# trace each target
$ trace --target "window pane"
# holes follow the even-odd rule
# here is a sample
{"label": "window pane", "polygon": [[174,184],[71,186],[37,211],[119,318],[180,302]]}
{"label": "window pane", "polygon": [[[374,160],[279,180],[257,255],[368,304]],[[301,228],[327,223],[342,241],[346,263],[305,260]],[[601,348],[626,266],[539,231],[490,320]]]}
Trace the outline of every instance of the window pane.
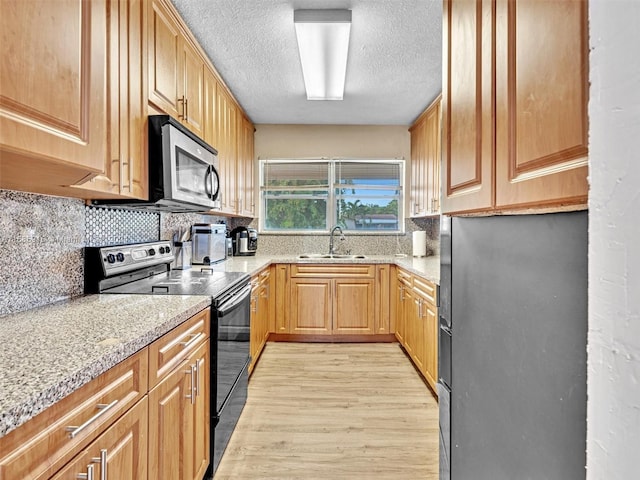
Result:
{"label": "window pane", "polygon": [[326,219],[327,215],[327,202],[325,199],[283,198],[266,198],[264,204],[265,211],[264,218],[264,228],[270,230],[327,230],[327,225]]}
{"label": "window pane", "polygon": [[328,186],[329,165],[328,162],[304,162],[296,163],[288,162],[282,163],[272,162],[267,162],[264,166],[264,179],[266,189],[273,187],[302,186]]}
{"label": "window pane", "polygon": [[396,186],[400,186],[400,165],[396,163],[368,162],[349,162],[341,161],[336,163],[336,178],[335,183],[341,185],[365,185]]}
{"label": "window pane", "polygon": [[338,220],[338,224],[349,230],[400,230],[398,218],[399,212],[398,198],[389,199],[379,198],[368,198],[364,197],[355,199],[352,197],[344,197],[338,199],[336,203],[336,209]]}

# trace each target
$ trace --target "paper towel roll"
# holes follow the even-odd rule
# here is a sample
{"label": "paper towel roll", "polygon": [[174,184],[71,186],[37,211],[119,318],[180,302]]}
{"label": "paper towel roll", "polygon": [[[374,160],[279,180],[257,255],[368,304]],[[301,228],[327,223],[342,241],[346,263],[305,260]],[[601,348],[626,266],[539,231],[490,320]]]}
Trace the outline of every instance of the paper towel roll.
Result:
{"label": "paper towel roll", "polygon": [[413,257],[421,257],[426,256],[426,231],[413,231]]}

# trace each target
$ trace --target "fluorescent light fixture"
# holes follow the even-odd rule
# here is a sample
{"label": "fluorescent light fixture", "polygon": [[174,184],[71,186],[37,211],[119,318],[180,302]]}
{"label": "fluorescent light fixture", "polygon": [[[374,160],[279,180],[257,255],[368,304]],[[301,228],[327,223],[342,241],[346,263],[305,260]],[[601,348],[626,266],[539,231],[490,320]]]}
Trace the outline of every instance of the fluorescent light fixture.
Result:
{"label": "fluorescent light fixture", "polygon": [[294,23],[308,100],[343,100],[351,21],[351,10],[341,9],[322,9],[320,10],[294,10]]}

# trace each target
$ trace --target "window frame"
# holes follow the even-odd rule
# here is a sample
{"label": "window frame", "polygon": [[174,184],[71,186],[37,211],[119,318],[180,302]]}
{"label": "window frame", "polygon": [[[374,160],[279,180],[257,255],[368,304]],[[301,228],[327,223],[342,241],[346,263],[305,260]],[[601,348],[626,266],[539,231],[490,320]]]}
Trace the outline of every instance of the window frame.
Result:
{"label": "window frame", "polygon": [[[337,224],[337,201],[339,197],[336,193],[336,177],[337,165],[341,162],[366,163],[382,163],[398,165],[399,170],[398,201],[398,229],[382,229],[372,230],[344,229],[344,235],[397,235],[406,233],[404,224],[406,195],[405,184],[405,171],[406,165],[404,159],[381,159],[331,158],[305,158],[303,159],[259,159],[259,192],[258,213],[259,217],[258,230],[260,234],[277,235],[325,235],[330,233],[331,228]],[[265,165],[272,163],[291,164],[314,163],[328,163],[328,190],[326,199],[327,203],[327,229],[303,229],[273,230],[265,229],[265,203],[268,197],[264,194],[268,189],[264,186],[265,178]],[[386,187],[379,187],[380,191],[391,190]],[[298,188],[302,191],[311,187]]]}

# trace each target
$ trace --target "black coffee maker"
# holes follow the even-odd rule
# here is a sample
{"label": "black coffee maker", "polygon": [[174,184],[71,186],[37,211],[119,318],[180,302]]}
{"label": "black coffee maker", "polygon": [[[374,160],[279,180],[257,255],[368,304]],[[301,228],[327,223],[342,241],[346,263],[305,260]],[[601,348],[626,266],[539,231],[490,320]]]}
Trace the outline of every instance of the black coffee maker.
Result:
{"label": "black coffee maker", "polygon": [[252,256],[256,254],[258,241],[258,237],[257,230],[249,227],[237,227],[231,231],[231,236],[233,247],[233,256]]}

